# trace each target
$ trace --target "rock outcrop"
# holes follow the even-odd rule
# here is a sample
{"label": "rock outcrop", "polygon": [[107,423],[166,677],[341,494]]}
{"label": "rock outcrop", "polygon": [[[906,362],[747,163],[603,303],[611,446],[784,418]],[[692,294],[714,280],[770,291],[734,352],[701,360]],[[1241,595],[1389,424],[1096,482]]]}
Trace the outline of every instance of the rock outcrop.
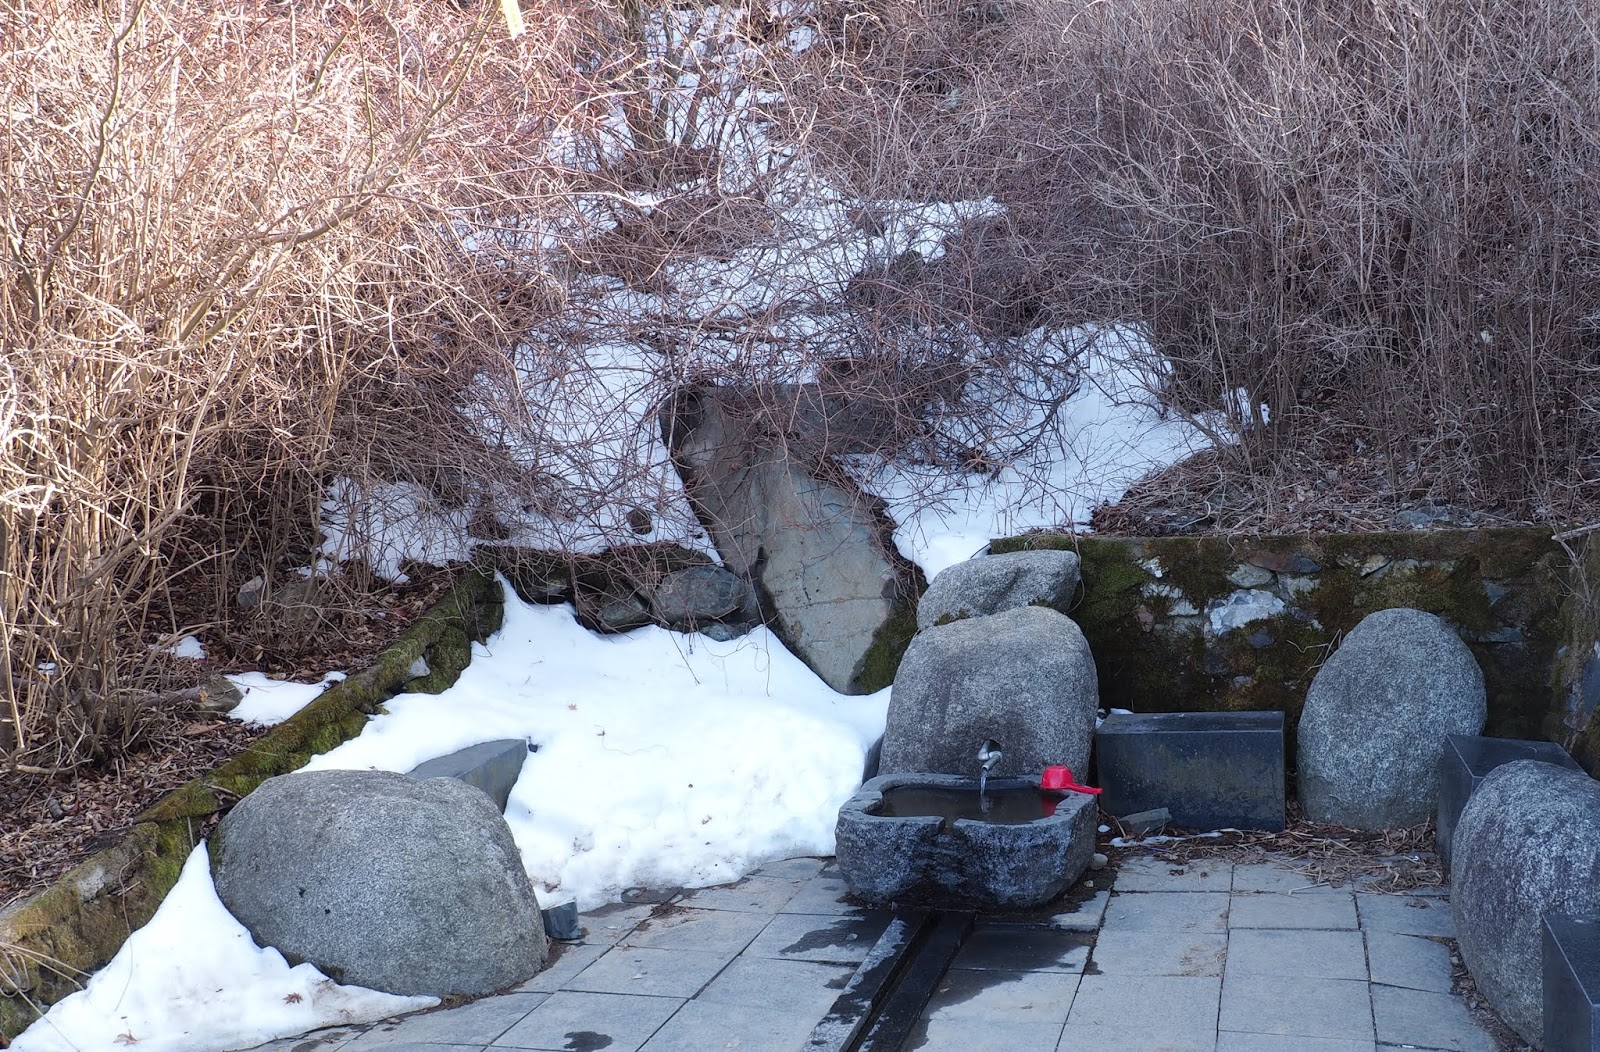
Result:
{"label": "rock outcrop", "polygon": [[[699,387],[683,392],[662,413],[663,431],[694,506],[728,569],[754,584],[766,621],[788,647],[836,691],[859,694],[882,688],[893,678],[892,659],[873,665],[874,649],[893,654],[889,636],[909,633],[910,613],[920,586],[920,571],[895,553],[881,502],[856,490],[819,455],[815,429],[836,424],[829,413],[799,414],[793,433],[779,427],[754,393]],[[838,453],[852,447],[843,443],[828,450]]]}

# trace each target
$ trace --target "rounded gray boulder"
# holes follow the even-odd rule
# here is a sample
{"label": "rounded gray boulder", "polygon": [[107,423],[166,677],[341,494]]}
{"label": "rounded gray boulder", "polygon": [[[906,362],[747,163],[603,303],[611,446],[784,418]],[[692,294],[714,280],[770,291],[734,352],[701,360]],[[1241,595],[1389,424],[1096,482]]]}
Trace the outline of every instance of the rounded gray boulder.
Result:
{"label": "rounded gray boulder", "polygon": [[976,777],[979,767],[977,752],[986,738],[1000,742],[1004,756],[991,773],[996,776],[1036,775],[1047,765],[1065,764],[1081,774],[1086,770],[1098,701],[1097,673],[1088,645],[1077,624],[1061,613],[1041,607],[1022,607],[983,617],[956,621],[918,632],[907,649],[893,684],[879,772],[936,772]]}
{"label": "rounded gray boulder", "polygon": [[417,780],[401,774],[373,771],[314,771],[271,778],[247,796],[221,821],[213,864],[216,889],[224,905],[263,945],[275,947],[293,963],[309,961],[335,981],[403,995],[470,996],[491,993],[527,979],[539,970],[548,949],[540,912],[508,825],[483,792],[451,778]]}
{"label": "rounded gray boulder", "polygon": [[981,557],[951,566],[937,574],[916,608],[919,630],[966,618],[987,616],[1009,609],[1028,606],[1048,607],[1066,613],[1080,580],[1079,558],[1074,552],[1050,550],[1021,552]]}
{"label": "rounded gray boulder", "polygon": [[1440,618],[1422,611],[1398,607],[1370,614],[1346,635],[1338,650],[1327,659],[1312,681],[1298,727],[1298,792],[1307,819],[1363,829],[1382,829],[1422,824],[1432,816],[1439,789],[1439,759],[1447,734],[1479,735],[1487,717],[1483,674],[1470,650]]}
{"label": "rounded gray boulder", "polygon": [[1503,765],[1490,772],[1471,796],[1453,835],[1451,906],[1462,958],[1481,990],[1509,1025],[1537,1048],[1542,1040],[1542,916],[1551,911],[1578,916],[1600,915],[1600,784],[1585,774],[1540,761],[1524,760]]}

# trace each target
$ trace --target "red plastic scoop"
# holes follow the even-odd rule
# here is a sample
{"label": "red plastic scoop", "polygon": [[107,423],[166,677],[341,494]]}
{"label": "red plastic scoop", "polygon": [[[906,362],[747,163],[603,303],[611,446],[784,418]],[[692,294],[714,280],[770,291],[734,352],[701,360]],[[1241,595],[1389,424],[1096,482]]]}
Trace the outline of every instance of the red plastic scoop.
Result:
{"label": "red plastic scoop", "polygon": [[1055,791],[1072,791],[1095,795],[1100,794],[1103,789],[1076,784],[1073,779],[1073,774],[1069,767],[1062,766],[1047,766],[1041,774],[1040,789]]}

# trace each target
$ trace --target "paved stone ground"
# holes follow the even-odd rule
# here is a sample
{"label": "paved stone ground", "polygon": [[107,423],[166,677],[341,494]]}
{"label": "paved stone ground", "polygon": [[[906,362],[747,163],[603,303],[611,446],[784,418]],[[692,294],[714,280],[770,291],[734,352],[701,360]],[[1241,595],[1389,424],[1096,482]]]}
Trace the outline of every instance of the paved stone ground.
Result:
{"label": "paved stone ground", "polygon": [[[908,1047],[951,1052],[1373,1052],[1379,1048],[1495,1052],[1495,1043],[1451,992],[1450,915],[1446,899],[1436,894],[1388,895],[1310,885],[1300,873],[1276,864],[1197,863],[1178,868],[1146,857],[1124,860],[1109,893],[1102,891],[1051,929],[981,921],[943,980]],[[770,864],[737,884],[686,893],[661,906],[616,906],[584,917],[585,935],[528,984],[494,998],[368,1027],[327,1030],[263,1046],[276,1052],[488,1052],[505,1049],[604,1052],[798,1051],[882,932],[890,914],[849,905],[843,882],[826,859],[793,859]]]}

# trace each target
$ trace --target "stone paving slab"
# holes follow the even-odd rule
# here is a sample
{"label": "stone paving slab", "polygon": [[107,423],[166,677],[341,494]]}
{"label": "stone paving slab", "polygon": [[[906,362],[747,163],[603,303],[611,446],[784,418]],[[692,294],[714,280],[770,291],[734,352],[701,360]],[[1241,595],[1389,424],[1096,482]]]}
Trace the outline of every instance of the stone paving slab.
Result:
{"label": "stone paving slab", "polygon": [[[706,1002],[698,999],[688,1002],[644,1044],[642,1052],[710,1052],[723,1049],[737,1049],[743,1052],[801,1052],[817,1020],[817,1014],[796,1009],[780,997],[773,997],[765,1011],[752,1011],[749,1006]],[[611,1052],[611,1046],[605,1046],[605,1052]]]}
{"label": "stone paving slab", "polygon": [[1229,935],[1226,949],[1228,976],[1276,976],[1357,980],[1364,982],[1368,979],[1367,956],[1362,934],[1354,930],[1315,930],[1234,928]]}
{"label": "stone paving slab", "polygon": [[1122,930],[1219,933],[1226,930],[1230,896],[1226,893],[1202,892],[1160,892],[1120,893],[1114,892],[1108,905],[1103,927]]}
{"label": "stone paving slab", "polygon": [[1380,931],[1368,931],[1365,936],[1372,983],[1448,994],[1452,987],[1452,966],[1451,953],[1447,946],[1431,938]]}
{"label": "stone paving slab", "polygon": [[745,951],[751,955],[781,959],[857,965],[863,960],[885,928],[892,913],[887,910],[873,910],[845,916],[779,915],[771,920]]}
{"label": "stone paving slab", "polygon": [[645,995],[686,999],[694,996],[725,968],[732,956],[690,950],[619,946],[608,952],[562,986],[566,990],[627,995]]}
{"label": "stone paving slab", "polygon": [[1089,956],[1090,939],[1088,935],[1078,938],[1061,931],[1032,929],[1018,925],[978,923],[951,962],[951,969],[1054,972],[1082,972]]}
{"label": "stone paving slab", "polygon": [[1356,899],[1361,919],[1361,927],[1368,931],[1379,931],[1424,936],[1452,936],[1454,928],[1448,899],[1410,895],[1358,893]]}
{"label": "stone paving slab", "polygon": [[1220,1013],[1217,1024],[1219,1030],[1299,1037],[1319,1037],[1372,1042],[1374,1033],[1369,984],[1365,981],[1284,976],[1234,975],[1230,970],[1223,982]]}
{"label": "stone paving slab", "polygon": [[1356,929],[1358,925],[1356,907],[1350,893],[1333,892],[1318,894],[1246,893],[1233,895],[1228,920],[1229,928],[1318,929]]}
{"label": "stone paving slab", "polygon": [[1084,975],[1068,1015],[1068,1030],[1075,1026],[1118,1027],[1143,1035],[1154,1041],[1175,1043],[1184,1048],[1211,1047],[1215,1040],[1221,980],[1211,977],[1129,977],[1105,975]]}
{"label": "stone paving slab", "polygon": [[1017,971],[1001,972],[950,970],[939,983],[925,1013],[928,1019],[948,1020],[974,1018],[1017,1024],[1048,1022],[1060,1027],[1066,1020],[1079,983],[1078,973]]}
{"label": "stone paving slab", "polygon": [[441,1044],[462,1044],[477,1047],[492,1043],[542,1004],[550,995],[542,993],[515,993],[480,1000],[448,1011],[421,1013],[375,1027],[341,1047],[340,1052],[364,1052],[378,1049],[393,1052],[403,1045]]}
{"label": "stone paving slab", "polygon": [[667,912],[647,918],[621,940],[620,947],[690,950],[732,957],[749,945],[771,921],[771,915],[731,911],[674,907]]}
{"label": "stone paving slab", "polygon": [[684,999],[619,994],[561,991],[551,996],[491,1044],[492,1048],[533,1049],[542,1052],[570,1052],[575,1048],[605,1049],[609,1052],[636,1052],[685,1003]]}
{"label": "stone paving slab", "polygon": [[1178,933],[1147,931],[1106,930],[1100,933],[1092,951],[1092,960],[1099,973],[1122,976],[1185,976],[1220,977],[1223,973],[1223,963],[1230,953],[1228,936],[1218,933]]}
{"label": "stone paving slab", "polygon": [[[1271,863],[1175,865],[1135,856],[1090,876],[1102,887],[1076,911],[1036,918],[1035,926],[981,919],[941,982],[906,1048],[956,1052],[1364,1052],[1410,1047],[1465,1052],[1493,1052],[1493,1043],[1450,990],[1450,917],[1447,898],[1320,887],[1296,869]],[[835,867],[821,859],[794,859],[764,866],[743,881],[717,888],[646,895],[651,899],[584,914],[582,941],[555,945],[550,966],[516,990],[465,1005],[370,1026],[336,1028],[262,1046],[272,1052],[479,1052],[507,1049],[626,1052],[800,1051],[873,948],[892,914],[851,901]]]}
{"label": "stone paving slab", "polygon": [[1449,994],[1374,985],[1372,989],[1372,1000],[1378,1040],[1386,1043],[1454,1052],[1495,1052],[1495,1041],[1476,1025],[1461,1000]]}
{"label": "stone paving slab", "polygon": [[1232,863],[1201,860],[1182,866],[1149,857],[1131,859],[1123,863],[1116,875],[1116,889],[1121,892],[1155,891],[1164,892],[1187,891],[1229,891],[1232,886]]}

